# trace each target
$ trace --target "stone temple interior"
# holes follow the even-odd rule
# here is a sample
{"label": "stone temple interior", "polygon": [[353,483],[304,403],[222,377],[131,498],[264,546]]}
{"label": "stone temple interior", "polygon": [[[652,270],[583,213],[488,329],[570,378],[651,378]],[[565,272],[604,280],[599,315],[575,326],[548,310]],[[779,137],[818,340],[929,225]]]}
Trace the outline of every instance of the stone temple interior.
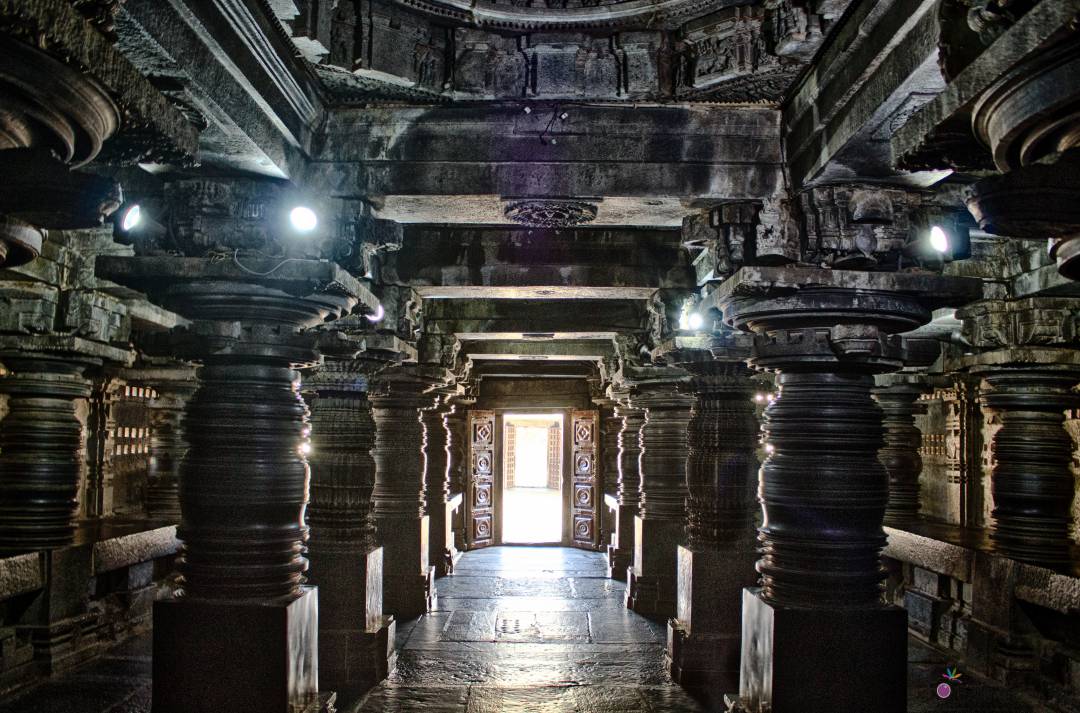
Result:
{"label": "stone temple interior", "polygon": [[1080,166],[1080,0],[0,0],[0,713],[669,712],[735,713],[1080,712]]}

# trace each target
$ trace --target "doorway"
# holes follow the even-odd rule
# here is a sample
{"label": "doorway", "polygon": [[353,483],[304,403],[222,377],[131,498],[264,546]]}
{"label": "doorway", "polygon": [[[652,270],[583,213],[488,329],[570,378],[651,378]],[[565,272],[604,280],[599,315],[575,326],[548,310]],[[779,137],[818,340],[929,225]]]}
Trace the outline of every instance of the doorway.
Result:
{"label": "doorway", "polygon": [[562,413],[508,413],[503,416],[502,473],[502,503],[503,507],[501,541],[507,544],[559,544],[563,538],[563,473],[564,417]]}

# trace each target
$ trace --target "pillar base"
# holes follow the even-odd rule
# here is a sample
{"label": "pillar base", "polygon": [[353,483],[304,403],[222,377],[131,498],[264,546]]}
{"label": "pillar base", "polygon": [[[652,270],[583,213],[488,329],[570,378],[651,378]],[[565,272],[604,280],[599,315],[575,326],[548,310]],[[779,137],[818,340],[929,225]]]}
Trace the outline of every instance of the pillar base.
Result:
{"label": "pillar base", "polygon": [[309,549],[309,580],[319,584],[319,684],[321,690],[334,690],[349,694],[365,692],[389,675],[396,665],[395,635],[396,625],[394,617],[382,615],[383,595],[383,549],[328,551],[314,538]]}
{"label": "pillar base", "polygon": [[615,579],[621,581],[627,581],[627,570],[632,564],[632,551],[621,549],[613,545],[609,545],[607,549],[607,558],[609,574],[609,578]]}
{"label": "pillar base", "polygon": [[296,598],[271,602],[174,599],[158,601],[154,606],[153,659],[153,713],[191,713],[198,710],[238,713],[295,713],[306,709],[318,700],[317,669],[317,589],[305,586]]}
{"label": "pillar base", "polygon": [[638,515],[635,519],[635,545],[633,566],[628,569],[628,580],[626,606],[633,611],[644,616],[666,620],[676,616],[678,591],[677,584],[677,549],[684,535],[684,522],[677,520],[644,520]]}
{"label": "pillar base", "polygon": [[320,664],[319,679],[321,688],[354,695],[365,693],[387,677],[396,668],[397,654],[395,647],[396,623],[392,616],[385,615],[380,617],[365,630],[320,630],[319,637]]}
{"label": "pillar base", "polygon": [[744,590],[740,695],[744,707],[752,713],[904,713],[907,709],[907,616],[904,610],[894,607],[860,610],[790,608],[765,602],[756,588]]}
{"label": "pillar base", "polygon": [[681,685],[706,692],[711,700],[720,701],[724,693],[738,691],[740,671],[742,600],[744,587],[753,585],[756,580],[753,549],[733,547],[725,551],[704,549],[696,551],[682,545],[678,549],[678,616],[668,622],[667,658],[672,676]]}
{"label": "pillar base", "polygon": [[425,574],[386,574],[384,580],[384,611],[392,614],[399,621],[406,621],[417,618],[430,611],[433,606],[436,593],[435,580],[435,567],[428,566]]}

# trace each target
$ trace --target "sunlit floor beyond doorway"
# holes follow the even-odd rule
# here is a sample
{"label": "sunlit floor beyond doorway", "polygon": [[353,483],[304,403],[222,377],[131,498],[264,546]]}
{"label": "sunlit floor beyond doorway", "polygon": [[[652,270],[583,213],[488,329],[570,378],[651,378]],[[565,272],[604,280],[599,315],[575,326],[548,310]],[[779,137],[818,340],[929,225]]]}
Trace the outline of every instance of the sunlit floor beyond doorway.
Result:
{"label": "sunlit floor beyond doorway", "polygon": [[518,543],[558,543],[562,537],[562,495],[560,491],[548,488],[522,487],[504,489],[503,542],[511,544]]}

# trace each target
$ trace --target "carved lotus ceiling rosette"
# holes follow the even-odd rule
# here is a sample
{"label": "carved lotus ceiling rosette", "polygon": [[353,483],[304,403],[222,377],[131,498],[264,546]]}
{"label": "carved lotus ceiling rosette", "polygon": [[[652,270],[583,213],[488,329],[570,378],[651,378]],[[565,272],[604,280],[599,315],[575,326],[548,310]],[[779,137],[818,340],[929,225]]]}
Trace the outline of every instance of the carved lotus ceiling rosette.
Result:
{"label": "carved lotus ceiling rosette", "polygon": [[527,227],[560,229],[576,227],[593,222],[597,216],[597,207],[593,204],[581,201],[563,200],[521,200],[508,203],[504,210],[505,217],[513,222]]}
{"label": "carved lotus ceiling rosette", "polygon": [[743,0],[393,0],[399,5],[462,24],[509,30],[540,30],[582,28],[609,28],[638,25],[647,25],[655,29],[670,22],[702,14]]}

